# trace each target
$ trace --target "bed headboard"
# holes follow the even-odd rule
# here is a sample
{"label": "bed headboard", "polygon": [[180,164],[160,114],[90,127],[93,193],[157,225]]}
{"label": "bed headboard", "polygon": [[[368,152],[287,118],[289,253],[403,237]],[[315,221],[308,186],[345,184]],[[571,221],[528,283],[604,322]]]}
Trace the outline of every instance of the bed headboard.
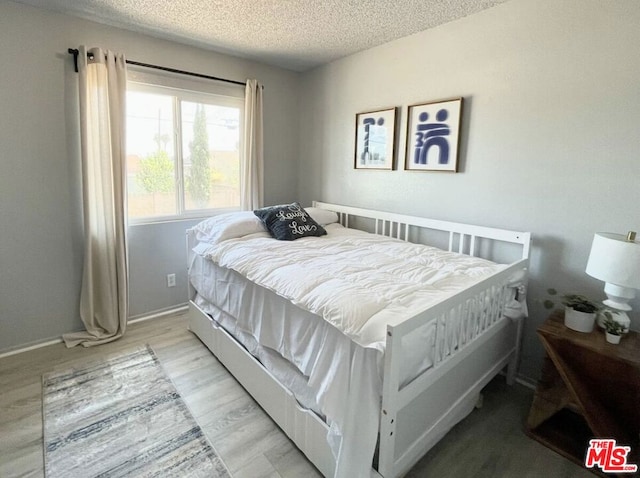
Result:
{"label": "bed headboard", "polygon": [[413,229],[426,229],[448,233],[448,250],[474,256],[478,255],[478,244],[480,239],[486,239],[520,245],[522,249],[522,259],[528,259],[530,250],[531,233],[527,232],[521,232],[445,221],[379,211],[315,201],[312,206],[336,212],[342,225],[347,227],[358,218],[374,220],[374,233],[403,240],[409,241]]}

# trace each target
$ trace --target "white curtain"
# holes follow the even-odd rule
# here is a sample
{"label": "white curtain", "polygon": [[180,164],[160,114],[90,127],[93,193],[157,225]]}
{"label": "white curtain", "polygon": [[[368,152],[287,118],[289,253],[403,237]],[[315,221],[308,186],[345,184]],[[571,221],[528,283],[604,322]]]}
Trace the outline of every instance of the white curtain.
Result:
{"label": "white curtain", "polygon": [[252,210],[262,207],[264,202],[263,179],[263,87],[257,80],[247,80],[245,91],[244,149],[243,157],[241,163],[241,210]]}
{"label": "white curtain", "polygon": [[95,48],[88,50],[83,46],[79,48],[78,62],[82,176],[85,241],[84,263],[80,304],[80,315],[87,331],[64,335],[67,348],[80,344],[86,347],[112,341],[122,336],[125,331],[128,312],[128,289],[126,240],[125,133],[126,63],[124,55]]}

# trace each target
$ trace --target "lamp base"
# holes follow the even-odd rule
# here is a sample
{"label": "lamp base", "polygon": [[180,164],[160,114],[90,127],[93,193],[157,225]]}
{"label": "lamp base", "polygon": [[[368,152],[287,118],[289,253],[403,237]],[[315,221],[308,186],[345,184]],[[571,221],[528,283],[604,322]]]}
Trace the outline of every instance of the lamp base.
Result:
{"label": "lamp base", "polygon": [[[626,312],[631,312],[632,308],[628,303],[635,297],[635,290],[631,288],[619,286],[613,283],[605,282],[604,291],[608,298],[602,302],[607,308],[612,315],[612,319],[621,324],[624,328],[624,334],[630,330],[631,320]],[[603,313],[598,314],[597,322],[600,327],[604,328],[604,323],[605,317]]]}
{"label": "lamp base", "polygon": [[[624,328],[623,333],[628,333],[630,329],[631,320],[626,312],[622,310],[616,310],[610,307],[607,311],[612,314],[612,319],[617,322],[621,324]],[[598,314],[597,319],[597,323],[600,328],[605,329],[604,324],[605,316],[602,312]],[[610,306],[611,305],[606,303],[609,301],[604,301],[603,303]]]}
{"label": "lamp base", "polygon": [[607,282],[605,284],[604,291],[607,296],[607,300],[602,303],[614,309],[624,311],[631,311],[632,309],[628,302],[632,300],[635,296],[635,290],[631,288],[619,286],[615,284]]}

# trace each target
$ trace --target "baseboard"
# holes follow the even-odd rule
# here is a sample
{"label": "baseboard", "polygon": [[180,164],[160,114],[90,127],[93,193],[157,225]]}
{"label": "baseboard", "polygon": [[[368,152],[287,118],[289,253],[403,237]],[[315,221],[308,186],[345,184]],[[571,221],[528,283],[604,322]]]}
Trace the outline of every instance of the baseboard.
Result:
{"label": "baseboard", "polygon": [[[537,386],[537,381],[529,377],[520,374],[516,374],[515,382],[523,386],[532,390],[535,390]],[[505,378],[507,374],[504,370],[497,375],[505,376]]]}
{"label": "baseboard", "polygon": [[535,390],[537,386],[537,382],[533,379],[522,375],[518,375],[515,380],[518,383],[523,386],[532,390]]}
{"label": "baseboard", "polygon": [[[174,306],[166,309],[159,310],[129,318],[127,322],[128,325],[152,319],[163,317],[170,315],[187,312],[188,308],[188,304],[185,303],[178,306]],[[0,353],[0,359],[55,344],[62,343],[63,341],[62,337],[57,337],[34,342],[1,352]]]}
{"label": "baseboard", "polygon": [[7,351],[0,353],[0,359],[14,355],[55,344],[62,343],[63,341],[61,337],[54,338],[44,339],[40,341],[33,342],[26,345],[21,345],[16,348],[7,350]]}
{"label": "baseboard", "polygon": [[186,313],[188,310],[188,304],[184,303],[177,306],[173,306],[163,309],[161,309],[147,313],[141,314],[134,316],[128,318],[127,324],[133,324],[152,319],[163,317],[170,315],[182,313]]}

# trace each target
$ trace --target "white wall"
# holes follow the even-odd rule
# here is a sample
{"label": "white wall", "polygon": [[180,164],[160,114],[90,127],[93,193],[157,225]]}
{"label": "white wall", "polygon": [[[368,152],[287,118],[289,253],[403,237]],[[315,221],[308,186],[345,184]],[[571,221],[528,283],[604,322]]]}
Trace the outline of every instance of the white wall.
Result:
{"label": "white wall", "polygon": [[[543,352],[534,331],[546,315],[539,302],[547,287],[590,294],[602,300],[602,284],[583,273],[594,231],[623,232],[640,229],[640,87],[640,57],[635,50],[640,43],[640,3],[635,0],[513,0],[482,13],[356,54],[304,74],[301,87],[299,196],[305,203],[313,199],[532,232],[534,239],[531,266],[530,299],[532,314],[527,323],[521,374],[537,377]],[[422,172],[353,170],[355,113],[402,105],[398,147],[400,165],[404,159],[407,105],[460,96],[464,98],[459,174]],[[634,301],[633,328],[640,329],[640,301]]]}
{"label": "white wall", "polygon": [[[0,351],[80,329],[78,303],[82,265],[82,224],[79,170],[77,112],[77,76],[73,70],[73,60],[66,50],[83,44],[121,51],[130,59],[239,80],[257,77],[265,86],[265,200],[271,204],[296,200],[298,121],[298,74],[265,65],[128,32],[82,20],[0,0],[0,187]],[[184,230],[189,222],[130,227],[131,293],[131,316],[186,302],[186,264]],[[178,274],[176,289],[167,289],[165,275],[170,272]],[[153,256],[142,246],[150,237],[155,240]]]}

